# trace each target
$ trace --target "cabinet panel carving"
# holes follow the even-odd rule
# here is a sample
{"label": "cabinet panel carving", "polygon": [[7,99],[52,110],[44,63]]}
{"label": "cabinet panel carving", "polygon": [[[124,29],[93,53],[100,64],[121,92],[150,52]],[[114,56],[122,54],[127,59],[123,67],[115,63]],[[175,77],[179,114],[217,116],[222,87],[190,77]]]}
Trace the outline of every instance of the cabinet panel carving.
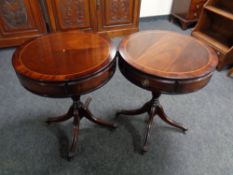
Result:
{"label": "cabinet panel carving", "polygon": [[60,3],[60,7],[62,11],[62,17],[65,25],[67,26],[80,25],[78,26],[85,24],[84,17],[85,19],[85,12],[83,6],[84,8],[84,1],[82,0],[75,0],[77,1],[70,0],[66,0],[65,2],[63,1],[64,4]]}
{"label": "cabinet panel carving", "polygon": [[25,41],[32,38],[39,36],[47,31],[46,30],[46,29],[44,21],[42,15],[39,2],[38,0],[1,0],[0,5],[0,47],[15,46],[21,44]]}
{"label": "cabinet panel carving", "polygon": [[138,23],[140,7],[140,0],[43,0],[47,2],[46,3],[50,20],[50,26],[53,31],[64,31],[72,29],[73,30],[80,30],[93,31],[101,33],[107,33],[112,36],[122,35],[127,34],[138,31]]}
{"label": "cabinet panel carving", "polygon": [[132,21],[134,4],[134,0],[106,0],[105,7],[105,12],[109,17],[106,21],[106,25],[110,25],[120,23],[129,23]]}
{"label": "cabinet panel carving", "polygon": [[117,36],[118,34],[125,35],[134,32],[138,31],[138,23],[139,17],[140,5],[141,1],[139,0],[97,0],[97,2],[99,1],[100,2],[98,24],[98,30],[102,32],[106,31],[113,36]]}
{"label": "cabinet panel carving", "polygon": [[0,5],[0,11],[2,20],[5,24],[5,27],[9,29],[14,29],[20,27],[22,28],[28,25],[28,23],[27,18],[28,18],[26,10],[22,0],[3,0]]}
{"label": "cabinet panel carving", "polygon": [[110,16],[110,21],[108,22],[112,23],[125,22],[130,22],[130,19],[132,15],[129,14],[133,11],[130,10],[130,6],[132,6],[132,1],[126,0],[111,0],[113,1],[108,1],[109,3],[107,8],[109,8]]}
{"label": "cabinet panel carving", "polygon": [[59,30],[78,29],[88,29],[93,28],[93,23],[91,19],[92,18],[91,1],[92,0],[47,0],[47,4],[50,16],[51,23],[54,23],[52,27],[55,31]]}

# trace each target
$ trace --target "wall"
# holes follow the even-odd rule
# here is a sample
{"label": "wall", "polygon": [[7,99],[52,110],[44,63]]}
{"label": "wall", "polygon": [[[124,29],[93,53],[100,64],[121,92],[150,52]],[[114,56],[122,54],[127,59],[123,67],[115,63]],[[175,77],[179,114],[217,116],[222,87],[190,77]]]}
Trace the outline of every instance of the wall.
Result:
{"label": "wall", "polygon": [[162,15],[166,15],[170,14],[173,0],[141,0],[141,8],[140,17],[157,16]]}

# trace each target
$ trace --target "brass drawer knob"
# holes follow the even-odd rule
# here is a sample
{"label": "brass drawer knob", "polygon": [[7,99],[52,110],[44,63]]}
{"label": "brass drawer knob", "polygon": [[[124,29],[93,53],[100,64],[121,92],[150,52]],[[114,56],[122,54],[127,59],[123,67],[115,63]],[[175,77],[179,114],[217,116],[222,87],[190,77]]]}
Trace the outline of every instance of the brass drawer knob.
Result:
{"label": "brass drawer knob", "polygon": [[148,87],[150,83],[149,84],[149,80],[146,79],[141,82],[141,83],[143,87]]}
{"label": "brass drawer knob", "polygon": [[200,9],[200,5],[198,3],[196,6],[197,9]]}

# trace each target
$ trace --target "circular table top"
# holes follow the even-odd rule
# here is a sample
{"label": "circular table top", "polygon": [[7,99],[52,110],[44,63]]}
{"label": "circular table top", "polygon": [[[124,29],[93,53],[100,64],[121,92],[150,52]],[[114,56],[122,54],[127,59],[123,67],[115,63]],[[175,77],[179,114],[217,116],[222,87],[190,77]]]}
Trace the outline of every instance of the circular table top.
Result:
{"label": "circular table top", "polygon": [[16,72],[29,78],[44,81],[67,81],[80,78],[87,76],[95,72],[109,64],[113,59],[115,55],[115,50],[112,45],[109,39],[100,35],[91,33],[87,33],[76,31],[70,32],[61,32],[45,35],[25,44],[16,50],[12,61]]}
{"label": "circular table top", "polygon": [[178,34],[173,32],[163,31],[155,31],[148,31],[140,32],[130,35],[122,40],[119,47],[119,52],[121,57],[130,65],[138,70],[151,75],[169,79],[190,79],[199,77],[204,76],[215,70],[216,65],[217,67],[218,60],[217,56],[212,49],[205,44],[189,36]]}

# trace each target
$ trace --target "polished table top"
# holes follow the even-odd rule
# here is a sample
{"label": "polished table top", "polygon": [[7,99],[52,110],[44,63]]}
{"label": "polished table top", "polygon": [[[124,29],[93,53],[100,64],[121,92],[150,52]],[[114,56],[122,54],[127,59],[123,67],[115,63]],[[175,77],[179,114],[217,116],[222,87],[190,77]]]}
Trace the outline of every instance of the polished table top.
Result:
{"label": "polished table top", "polygon": [[186,36],[172,32],[164,31],[145,31],[133,34],[123,39],[119,47],[119,52],[122,58],[130,65],[138,70],[151,75],[169,79],[189,79],[204,76],[214,71],[218,61],[218,60],[216,55],[211,48],[197,40],[189,36]]}
{"label": "polished table top", "polygon": [[13,58],[13,65],[17,73],[21,74],[30,78],[35,79],[46,81],[65,81],[79,78],[93,73],[97,71],[112,61],[115,55],[115,50],[108,39],[95,34],[73,31],[75,32],[60,32],[43,36],[25,44],[19,49],[18,49]]}

